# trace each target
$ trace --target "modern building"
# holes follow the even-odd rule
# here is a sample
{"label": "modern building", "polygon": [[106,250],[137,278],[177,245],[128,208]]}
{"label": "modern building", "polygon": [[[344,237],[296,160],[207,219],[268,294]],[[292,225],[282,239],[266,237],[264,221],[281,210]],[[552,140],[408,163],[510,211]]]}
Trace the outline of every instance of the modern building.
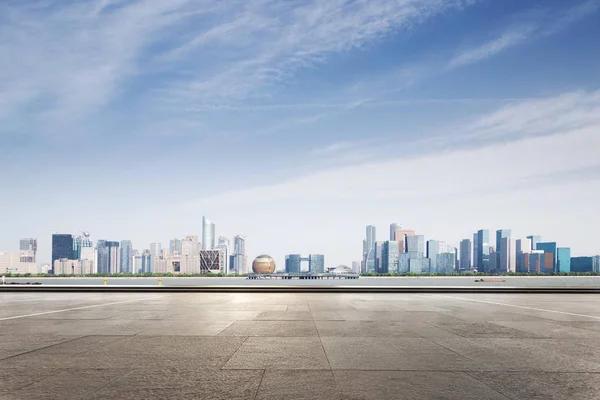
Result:
{"label": "modern building", "polygon": [[21,256],[20,252],[0,252],[0,274],[14,274],[37,273],[38,271],[37,263],[21,262]]}
{"label": "modern building", "polygon": [[308,258],[309,266],[309,272],[314,273],[323,273],[325,272],[325,268],[324,255],[318,254],[310,254]]}
{"label": "modern building", "polygon": [[512,236],[512,232],[511,229],[501,229],[496,231],[496,252],[501,254],[502,252],[502,240],[503,238],[507,238]]}
{"label": "modern building", "polygon": [[143,256],[139,254],[135,254],[133,257],[133,264],[134,272],[137,273],[143,273],[142,257]]}
{"label": "modern building", "polygon": [[355,273],[360,273],[361,271],[361,262],[359,261],[353,261],[352,264],[352,271]]}
{"label": "modern building", "polygon": [[395,241],[396,239],[396,231],[400,231],[402,228],[402,226],[400,224],[396,223],[392,223],[390,226],[390,236],[389,240],[391,241]]}
{"label": "modern building", "polygon": [[203,273],[211,272],[212,273],[225,273],[225,264],[222,258],[222,254],[221,250],[212,248],[214,249],[204,249],[200,250],[199,254],[200,264],[200,272]]}
{"label": "modern building", "polygon": [[538,273],[544,271],[546,255],[542,250],[533,250],[528,253],[525,253],[525,268],[526,272],[533,273]]}
{"label": "modern building", "polygon": [[90,234],[84,231],[82,234],[73,238],[73,247],[72,249],[73,255],[71,259],[77,260],[81,259],[82,250],[88,248],[93,248],[93,244],[90,238]]}
{"label": "modern building", "polygon": [[162,247],[161,243],[151,243],[150,246],[151,259],[150,262],[151,267],[151,272],[154,272],[154,266],[155,260],[160,259],[162,251]]}
{"label": "modern building", "polygon": [[20,262],[25,263],[36,263],[37,247],[37,239],[33,238],[21,238],[19,246],[20,258]]}
{"label": "modern building", "polygon": [[490,268],[490,234],[489,230],[485,229],[480,229],[474,236],[474,246],[475,251],[474,264],[478,271],[483,272],[489,272]]}
{"label": "modern building", "polygon": [[141,258],[141,273],[150,273],[152,272],[151,265],[151,253],[149,249],[145,249],[142,253]]}
{"label": "modern building", "polygon": [[202,250],[209,250],[215,248],[215,224],[213,223],[207,218],[203,216],[202,221]]}
{"label": "modern building", "polygon": [[382,247],[382,251],[380,267],[380,273],[397,273],[399,269],[398,259],[399,257],[399,251],[398,242],[394,241],[385,241]]}
{"label": "modern building", "polygon": [[396,231],[394,236],[394,240],[398,242],[399,246],[399,252],[402,253],[406,252],[407,250],[406,238],[410,236],[415,236],[416,234],[417,233],[413,230],[406,230],[402,229]]}
{"label": "modern building", "polygon": [[288,273],[300,273],[301,271],[301,266],[302,258],[300,254],[289,254],[291,255],[286,255],[285,260],[285,272]]}
{"label": "modern building", "polygon": [[120,247],[120,272],[125,273],[130,273],[134,272],[132,263],[133,261],[132,250],[132,242],[129,240],[122,240]]}
{"label": "modern building", "polygon": [[52,259],[51,263],[52,269],[55,261],[61,259],[72,259],[73,255],[73,238],[71,234],[52,234]]}
{"label": "modern building", "polygon": [[529,250],[536,250],[537,248],[537,243],[543,242],[541,236],[537,235],[531,235],[526,237],[531,241],[531,249]]}
{"label": "modern building", "polygon": [[[198,236],[194,235],[186,235],[181,241],[181,254],[179,260],[179,272],[191,274],[198,273],[201,271],[200,264],[200,244]],[[177,265],[175,265],[173,270],[177,270]]]}
{"label": "modern building", "polygon": [[516,272],[517,258],[517,250],[516,239],[509,236],[505,236],[500,239],[501,246],[500,255],[500,262],[498,268],[498,272],[509,272],[513,273]]}
{"label": "modern building", "polygon": [[496,273],[500,267],[500,254],[496,252],[494,248],[490,248],[489,254],[489,258],[488,269],[484,272],[489,272]]}
{"label": "modern building", "polygon": [[181,240],[176,238],[170,240],[169,245],[168,253],[172,255],[177,255],[181,254]]}
{"label": "modern building", "polygon": [[575,257],[571,258],[571,272],[585,273],[586,272],[600,272],[600,256],[593,256],[589,257]]}
{"label": "modern building", "polygon": [[532,250],[531,245],[531,239],[527,238],[528,239],[518,239],[516,242],[516,272],[527,272],[525,268],[525,254],[530,252]]}
{"label": "modern building", "polygon": [[428,240],[426,248],[426,256],[430,261],[430,271],[426,271],[435,273],[438,272],[437,267],[437,257],[440,253],[441,247],[443,247],[444,243],[440,241],[436,240]]}
{"label": "modern building", "polygon": [[234,269],[237,274],[248,274],[247,258],[247,254],[246,243],[245,238],[241,235],[236,235],[233,240],[233,249],[231,261],[232,266],[230,268]]}
{"label": "modern building", "polygon": [[225,237],[221,235],[218,240],[218,242],[215,248],[221,251],[221,258],[224,263],[224,271],[226,274],[235,273],[230,271],[230,241]]}
{"label": "modern building", "polygon": [[[538,242],[536,245],[536,250],[541,250],[545,252],[543,253],[551,254],[552,263],[552,267],[550,271],[547,271],[547,265],[545,264],[544,272],[555,272],[557,264],[557,242]],[[551,256],[545,256],[549,258]]]}
{"label": "modern building", "polygon": [[120,272],[120,259],[119,242],[102,240],[98,240],[97,245],[97,272],[101,274],[114,274]]}
{"label": "modern building", "polygon": [[275,260],[269,255],[263,254],[256,257],[252,264],[252,269],[253,273],[258,274],[270,274],[275,272],[276,266]]}
{"label": "modern building", "polygon": [[384,242],[385,241],[376,241],[375,244],[375,272],[381,273],[381,264],[382,250]]}
{"label": "modern building", "polygon": [[571,272],[571,252],[570,248],[557,248],[557,263],[556,272],[562,273],[566,273]]}
{"label": "modern building", "polygon": [[421,273],[428,273],[430,270],[430,260],[427,258],[421,257],[418,257],[414,258],[410,258],[409,261],[409,272],[414,273],[420,274]]}
{"label": "modern building", "polygon": [[365,267],[363,273],[368,272],[375,272],[376,268],[376,256],[375,252],[376,234],[376,227],[372,225],[368,225],[366,228],[366,239],[364,243],[364,265]]}
{"label": "modern building", "polygon": [[440,274],[450,274],[454,272],[455,266],[455,253],[446,251],[439,253],[436,257],[436,264],[435,271],[431,266],[431,272],[435,272]]}
{"label": "modern building", "polygon": [[463,270],[470,269],[472,266],[472,243],[470,239],[463,239],[460,243],[460,269]]}
{"label": "modern building", "polygon": [[405,241],[406,239],[406,252],[410,252],[419,253],[420,257],[424,257],[425,253],[425,240],[423,235],[415,235],[411,236],[406,236]]}

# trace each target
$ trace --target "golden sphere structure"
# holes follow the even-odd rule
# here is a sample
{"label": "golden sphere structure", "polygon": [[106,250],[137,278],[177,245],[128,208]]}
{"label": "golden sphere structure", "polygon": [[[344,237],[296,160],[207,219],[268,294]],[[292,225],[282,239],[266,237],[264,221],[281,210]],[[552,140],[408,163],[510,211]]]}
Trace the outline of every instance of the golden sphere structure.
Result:
{"label": "golden sphere structure", "polygon": [[252,269],[254,273],[259,274],[265,274],[274,273],[276,265],[275,260],[271,256],[267,255],[260,255],[255,258],[252,264]]}

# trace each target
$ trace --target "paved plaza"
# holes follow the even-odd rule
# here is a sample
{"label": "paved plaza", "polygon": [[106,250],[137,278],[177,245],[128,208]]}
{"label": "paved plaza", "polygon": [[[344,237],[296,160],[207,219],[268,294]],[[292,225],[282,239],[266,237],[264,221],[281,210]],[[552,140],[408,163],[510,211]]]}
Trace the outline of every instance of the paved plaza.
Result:
{"label": "paved plaza", "polygon": [[463,400],[538,399],[600,399],[600,294],[394,294],[320,293],[0,293],[0,399],[459,399]]}

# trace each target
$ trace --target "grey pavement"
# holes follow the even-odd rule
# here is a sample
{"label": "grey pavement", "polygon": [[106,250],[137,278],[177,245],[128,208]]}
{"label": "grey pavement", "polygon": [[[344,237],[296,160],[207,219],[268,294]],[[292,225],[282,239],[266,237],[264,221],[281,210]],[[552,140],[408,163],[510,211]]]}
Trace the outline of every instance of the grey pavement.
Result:
{"label": "grey pavement", "polygon": [[0,293],[0,399],[418,399],[600,399],[600,296],[591,294],[460,294],[268,293]]}

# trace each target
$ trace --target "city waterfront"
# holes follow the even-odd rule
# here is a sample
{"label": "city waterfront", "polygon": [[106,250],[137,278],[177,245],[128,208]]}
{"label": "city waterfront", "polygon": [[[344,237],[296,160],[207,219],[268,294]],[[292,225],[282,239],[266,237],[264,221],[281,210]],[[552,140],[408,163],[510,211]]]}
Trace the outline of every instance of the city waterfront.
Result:
{"label": "city waterfront", "polygon": [[339,286],[358,287],[379,286],[402,287],[433,286],[437,287],[444,286],[453,287],[457,286],[488,287],[565,287],[569,288],[588,287],[600,287],[600,276],[503,276],[475,277],[471,276],[431,277],[424,276],[422,277],[362,277],[358,279],[283,280],[279,279],[260,279],[252,280],[241,277],[212,277],[208,278],[196,277],[151,277],[121,278],[117,277],[97,278],[74,277],[70,278],[8,278],[7,283],[15,282],[20,283],[38,283],[42,285],[50,285],[97,286],[101,285],[114,286],[227,286],[253,285],[264,286]]}

